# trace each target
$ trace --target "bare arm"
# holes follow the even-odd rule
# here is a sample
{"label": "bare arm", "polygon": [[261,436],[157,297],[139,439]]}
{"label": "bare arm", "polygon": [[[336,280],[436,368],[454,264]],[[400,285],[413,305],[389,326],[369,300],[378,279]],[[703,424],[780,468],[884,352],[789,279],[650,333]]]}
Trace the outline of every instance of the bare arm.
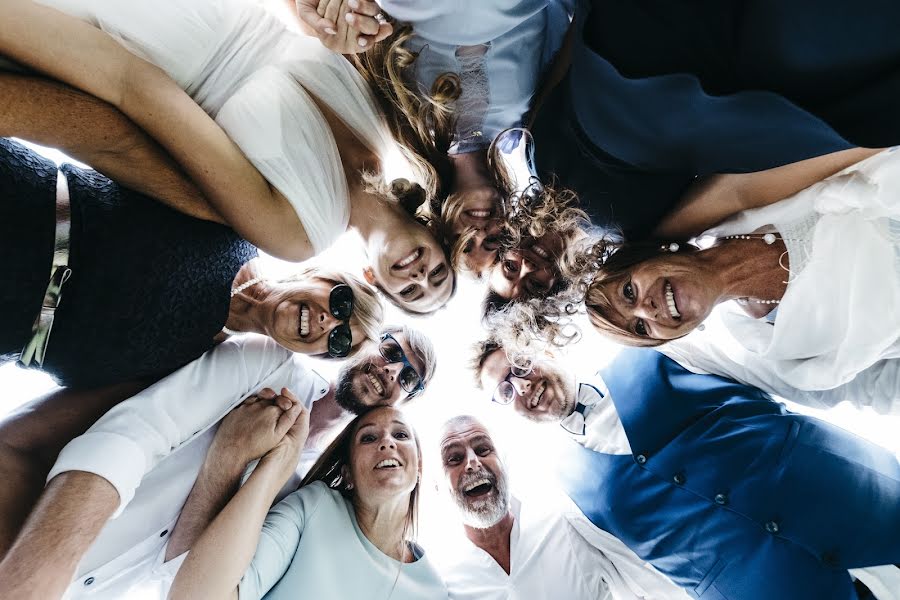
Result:
{"label": "bare arm", "polygon": [[158,141],[183,168],[213,206],[239,234],[267,252],[287,260],[300,261],[310,257],[314,251],[300,219],[287,199],[270,185],[217,124],[162,70],[133,55],[102,31],[58,11],[24,0],[9,0],[0,4],[0,19],[5,25],[0,31],[0,51],[19,62],[69,84],[112,104]]}
{"label": "bare arm", "polygon": [[47,476],[62,447],[75,437],[81,434],[108,410],[123,400],[137,393],[147,385],[142,382],[129,382],[99,389],[80,391],[59,389],[26,404],[8,415],[0,424],[0,480],[5,484],[0,487],[0,560],[4,557],[22,528],[29,514],[36,505],[45,486]]}
{"label": "bare arm", "polygon": [[76,471],[62,474],[51,480],[38,503],[9,552],[0,564],[0,587],[7,598],[42,600],[61,597],[70,582],[82,557],[119,504],[119,497],[114,487],[104,479],[94,474]]}
{"label": "bare arm", "polygon": [[197,188],[159,145],[119,111],[109,104],[58,82],[38,77],[0,73],[0,137],[14,136],[39,144],[56,148],[99,171],[124,186],[157,199],[178,211],[196,218],[223,223],[223,218],[208,203]]}
{"label": "bare arm", "polygon": [[722,174],[703,178],[690,187],[679,204],[663,221],[654,232],[654,236],[661,239],[686,239],[700,233],[740,211],[769,205],[793,195],[809,186],[881,151],[880,149],[854,148],[817,157],[759,172],[743,174]]}
{"label": "bare arm", "polygon": [[[207,597],[216,598],[237,598],[237,588],[255,553],[263,523],[274,499],[284,483],[294,470],[307,437],[309,426],[309,412],[302,409],[285,411],[273,434],[282,433],[281,441],[263,457],[247,481],[193,545],[192,550],[179,570],[169,594],[170,599]],[[299,401],[283,389],[281,393],[299,406]]]}
{"label": "bare arm", "polygon": [[277,395],[273,390],[265,388],[256,395],[249,397],[239,406],[230,412],[223,420],[208,451],[200,473],[182,510],[167,547],[165,560],[168,561],[189,550],[213,519],[227,504],[239,488],[240,480],[248,463],[262,456],[280,441],[278,423],[285,411],[291,411],[283,416],[292,422],[302,408],[299,402],[295,404],[285,396]]}

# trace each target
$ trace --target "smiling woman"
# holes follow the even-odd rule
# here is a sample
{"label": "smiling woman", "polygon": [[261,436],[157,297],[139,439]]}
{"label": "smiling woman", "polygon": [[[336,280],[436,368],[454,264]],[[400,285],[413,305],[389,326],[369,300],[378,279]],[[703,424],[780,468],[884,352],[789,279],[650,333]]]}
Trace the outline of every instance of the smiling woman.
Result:
{"label": "smiling woman", "polygon": [[[746,315],[731,315],[727,323],[735,338],[753,357],[770,365],[776,377],[801,390],[824,390],[839,387],[882,360],[898,360],[900,280],[897,189],[900,184],[900,152],[885,150],[776,204],[739,214],[707,233],[717,238],[713,245],[702,250],[679,244],[625,244],[620,247],[603,243],[599,253],[608,255],[589,284],[585,300],[592,325],[604,335],[631,346],[655,346],[685,335],[699,326],[716,305],[733,299]],[[895,399],[896,387],[875,385],[867,394]]]}
{"label": "smiling woman", "polygon": [[379,407],[354,419],[324,452],[300,485],[298,490],[270,509],[271,502],[287,475],[295,468],[297,452],[271,453],[263,458],[244,486],[197,541],[177,575],[169,598],[220,597],[234,596],[239,588],[240,598],[294,598],[300,590],[311,597],[358,597],[409,600],[448,597],[443,583],[415,541],[422,460],[420,441],[401,412],[389,407]]}

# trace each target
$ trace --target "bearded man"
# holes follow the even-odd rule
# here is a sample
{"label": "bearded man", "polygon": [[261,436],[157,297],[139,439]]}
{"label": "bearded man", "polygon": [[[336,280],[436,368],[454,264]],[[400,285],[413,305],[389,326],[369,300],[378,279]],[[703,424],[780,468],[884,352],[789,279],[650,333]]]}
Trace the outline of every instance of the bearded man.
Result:
{"label": "bearded man", "polygon": [[451,600],[535,600],[563,598],[577,600],[686,599],[685,593],[640,559],[615,537],[593,526],[572,503],[560,511],[547,510],[539,503],[523,502],[510,495],[506,472],[488,430],[474,416],[456,416],[444,424],[439,446],[447,489],[459,511],[466,536],[471,543],[453,565],[447,565],[443,574]]}

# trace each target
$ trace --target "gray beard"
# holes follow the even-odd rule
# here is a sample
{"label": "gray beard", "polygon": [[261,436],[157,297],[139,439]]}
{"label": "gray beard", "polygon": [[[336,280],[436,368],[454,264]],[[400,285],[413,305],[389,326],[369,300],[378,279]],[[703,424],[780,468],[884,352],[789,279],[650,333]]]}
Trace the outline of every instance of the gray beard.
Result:
{"label": "gray beard", "polygon": [[[496,477],[493,473],[483,468],[479,471],[471,474],[463,473],[452,492],[453,498],[461,514],[462,520],[466,525],[479,529],[486,529],[498,523],[509,512],[509,494],[505,482],[505,477]],[[492,491],[483,497],[475,499],[467,497],[463,492],[464,487],[470,483],[483,478],[488,479],[493,485]]]}

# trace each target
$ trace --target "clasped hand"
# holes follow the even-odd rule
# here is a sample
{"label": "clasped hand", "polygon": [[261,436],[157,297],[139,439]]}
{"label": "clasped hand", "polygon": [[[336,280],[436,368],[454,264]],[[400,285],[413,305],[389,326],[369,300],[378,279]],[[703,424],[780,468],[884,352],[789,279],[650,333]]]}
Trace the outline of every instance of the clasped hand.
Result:
{"label": "clasped hand", "polygon": [[318,37],[324,46],[333,51],[342,54],[353,54],[365,51],[391,34],[393,30],[391,24],[386,22],[378,4],[371,0],[296,0],[295,4],[301,27],[307,35]]}
{"label": "clasped hand", "polygon": [[209,451],[209,456],[215,456],[215,460],[227,460],[242,469],[251,461],[260,458],[290,462],[292,467],[296,465],[309,433],[309,412],[290,390],[282,388],[280,395],[266,388],[247,398],[223,419]]}

